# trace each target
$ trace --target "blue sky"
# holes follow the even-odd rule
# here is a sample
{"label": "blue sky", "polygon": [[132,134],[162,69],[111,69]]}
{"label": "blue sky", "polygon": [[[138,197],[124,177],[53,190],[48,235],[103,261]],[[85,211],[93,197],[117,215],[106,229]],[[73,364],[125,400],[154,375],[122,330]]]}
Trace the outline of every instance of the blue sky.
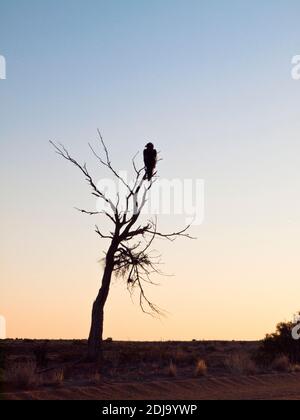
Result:
{"label": "blue sky", "polygon": [[1,86],[1,99],[2,133],[10,145],[5,144],[5,150],[12,151],[16,142],[31,152],[41,145],[44,138],[59,138],[81,145],[83,139],[94,135],[95,127],[100,125],[105,134],[111,136],[113,149],[131,152],[139,148],[142,137],[158,137],[159,144],[170,153],[170,143],[176,159],[187,145],[192,145],[201,155],[207,138],[211,133],[213,139],[209,141],[219,148],[227,145],[222,138],[231,129],[247,128],[255,119],[257,127],[269,125],[268,115],[283,114],[282,103],[287,104],[286,113],[297,104],[296,86],[290,79],[290,61],[292,56],[298,53],[300,31],[298,23],[300,3],[296,1],[229,1],[160,1],[146,2],[130,1],[69,1],[59,2],[21,1],[1,2],[0,51],[6,57],[8,78]]}
{"label": "blue sky", "polygon": [[[217,305],[226,314],[232,304],[247,306],[247,295],[260,296],[262,284],[266,292],[276,285],[269,309],[264,312],[265,294],[258,303],[258,316],[267,318],[261,325],[265,329],[298,310],[291,290],[299,290],[298,256],[300,221],[299,187],[300,83],[291,79],[291,58],[300,53],[300,4],[298,0],[231,1],[161,0],[148,1],[124,0],[5,1],[0,2],[0,52],[7,60],[7,80],[0,82],[1,229],[5,239],[2,245],[3,281],[3,310],[14,322],[13,332],[21,334],[20,320],[6,304],[18,292],[21,303],[25,292],[22,278],[25,274],[28,291],[36,289],[39,275],[47,273],[47,279],[55,277],[53,270],[59,271],[86,253],[81,272],[87,272],[96,261],[99,243],[92,239],[92,223],[73,213],[73,206],[88,203],[88,193],[79,175],[55,156],[48,143],[49,139],[61,141],[77,156],[89,161],[88,141],[96,141],[96,127],[101,128],[116,166],[125,170],[132,156],[150,139],[157,145],[164,159],[160,167],[160,176],[170,178],[204,178],[206,183],[206,221],[195,231],[200,241],[188,245],[186,255],[202,259],[203,269],[194,266],[191,259],[183,263],[190,266],[190,280],[195,292],[204,295],[208,307],[198,314],[199,320],[212,319]],[[216,304],[212,297],[218,295],[220,276],[231,285],[224,290],[241,290],[242,296],[233,303],[230,297]],[[95,264],[88,297],[81,304],[87,308],[96,290],[99,267]],[[165,246],[164,253],[172,271],[176,271],[180,291],[181,265],[172,264],[172,250]],[[51,307],[55,298],[48,281],[47,292],[39,289],[45,308]],[[239,323],[233,336],[246,338],[262,334],[261,329],[242,331]],[[253,263],[257,268],[246,287],[241,281],[250,270]],[[237,263],[232,276],[228,270],[230,258]],[[35,299],[31,302],[29,293],[33,317],[39,312]],[[215,330],[204,333],[208,337],[221,335],[216,324]],[[290,288],[286,289],[285,267],[289,270]],[[38,327],[27,328],[24,333],[37,334]],[[210,270],[219,261],[221,271]],[[77,292],[82,294],[82,286],[78,278]],[[143,336],[137,329],[134,339]],[[174,327],[173,335],[182,336]],[[79,336],[87,329],[83,324]],[[164,219],[166,228],[170,222]]]}

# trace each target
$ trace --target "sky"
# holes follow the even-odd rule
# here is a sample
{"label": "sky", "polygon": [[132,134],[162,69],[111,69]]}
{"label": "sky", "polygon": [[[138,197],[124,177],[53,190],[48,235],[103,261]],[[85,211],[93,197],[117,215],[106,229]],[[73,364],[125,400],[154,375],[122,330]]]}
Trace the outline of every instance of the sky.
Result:
{"label": "sky", "polygon": [[[105,336],[123,340],[259,339],[274,329],[277,322],[289,319],[299,310],[300,278],[299,254],[300,236],[300,82],[291,78],[291,57],[300,54],[299,0],[163,0],[142,1],[132,0],[66,0],[38,1],[0,0],[0,54],[6,61],[6,80],[0,80],[0,177],[1,195],[0,218],[0,314],[6,318],[8,336],[24,338],[86,338],[89,329],[91,306],[100,286],[102,267],[99,262],[108,245],[94,234],[94,220],[75,212],[74,207],[95,207],[95,201],[80,174],[56,155],[49,144],[49,140],[61,142],[81,161],[87,161],[97,181],[109,175],[92,157],[87,142],[97,143],[97,128],[101,129],[116,168],[126,170],[136,152],[143,150],[146,141],[153,140],[163,159],[158,165],[158,175],[163,179],[203,179],[205,183],[205,217],[202,225],[193,227],[191,232],[198,240],[159,241],[156,246],[163,256],[165,272],[174,275],[157,279],[161,285],[148,290],[151,299],[168,312],[167,317],[157,320],[142,314],[136,298],[132,303],[122,280],[114,280],[105,315]],[[184,216],[164,216],[159,218],[162,231],[184,226]],[[107,226],[100,218],[98,224]]]}

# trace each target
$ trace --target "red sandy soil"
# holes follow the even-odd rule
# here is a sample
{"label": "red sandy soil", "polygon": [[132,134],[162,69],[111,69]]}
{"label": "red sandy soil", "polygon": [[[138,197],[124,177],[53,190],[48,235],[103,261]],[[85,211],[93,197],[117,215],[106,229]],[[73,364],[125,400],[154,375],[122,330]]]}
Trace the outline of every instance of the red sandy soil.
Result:
{"label": "red sandy soil", "polygon": [[124,383],[116,383],[108,382],[95,386],[76,386],[68,387],[64,386],[60,388],[37,391],[18,392],[3,394],[4,399],[11,400],[144,400],[255,400],[300,400],[300,374],[273,374],[244,377],[233,376],[204,378],[184,380],[164,380],[152,382]]}

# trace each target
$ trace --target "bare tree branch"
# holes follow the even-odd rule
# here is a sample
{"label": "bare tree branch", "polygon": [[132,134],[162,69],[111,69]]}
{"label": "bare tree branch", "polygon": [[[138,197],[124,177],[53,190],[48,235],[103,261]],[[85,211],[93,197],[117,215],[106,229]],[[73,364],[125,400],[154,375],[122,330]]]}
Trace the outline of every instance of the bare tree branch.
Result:
{"label": "bare tree branch", "polygon": [[89,143],[89,146],[92,152],[101,165],[109,169],[115,178],[127,188],[124,212],[119,210],[121,198],[118,193],[114,204],[97,186],[89,172],[86,164],[82,165],[72,158],[66,148],[51,141],[52,145],[60,156],[69,161],[79,169],[84,175],[92,190],[92,194],[109,205],[111,211],[91,211],[75,208],[82,213],[91,216],[105,215],[113,224],[116,229],[108,234],[103,233],[96,224],[95,230],[99,237],[110,241],[110,246],[105,258],[105,269],[102,282],[102,286],[99,292],[98,299],[95,303],[104,306],[108,295],[110,280],[112,273],[125,279],[131,297],[136,289],[139,294],[139,303],[143,312],[154,316],[163,315],[164,311],[151,302],[147,296],[144,285],[158,285],[151,278],[152,274],[164,275],[159,268],[161,264],[160,257],[150,250],[156,238],[164,238],[174,242],[178,237],[194,239],[188,232],[190,225],[181,230],[170,233],[161,233],[157,228],[157,220],[150,220],[143,225],[137,223],[146,204],[149,192],[153,186],[155,178],[146,186],[145,167],[139,169],[135,161],[137,154],[132,160],[135,177],[132,184],[128,184],[113,167],[108,151],[100,131],[98,130],[99,139],[106,157],[102,158]]}
{"label": "bare tree branch", "polygon": [[104,211],[89,211],[82,209],[74,207],[76,208],[74,209],[84,214],[92,216],[97,215],[104,215],[110,219],[114,224],[116,221],[108,212]]}
{"label": "bare tree branch", "polygon": [[158,236],[169,240],[172,241],[176,240],[179,237],[184,237],[190,239],[195,240],[196,238],[187,233],[186,232],[190,229],[191,225],[188,225],[187,227],[180,231],[167,234],[161,233],[157,231],[148,230],[147,233],[154,234],[156,235],[154,236]]}
{"label": "bare tree branch", "polygon": [[114,237],[113,234],[109,235],[106,235],[104,234],[100,231],[98,226],[96,224],[95,228],[96,228],[95,232],[103,239],[108,239],[113,240]]}
{"label": "bare tree branch", "polygon": [[62,157],[68,161],[69,161],[79,169],[85,175],[86,179],[92,188],[93,192],[92,194],[99,198],[103,199],[111,208],[115,215],[117,213],[117,209],[114,205],[111,200],[106,197],[104,193],[99,190],[96,185],[88,171],[87,166],[86,164],[82,165],[81,165],[73,158],[72,158],[67,150],[63,145],[59,145],[59,146],[52,141],[50,141],[51,145],[55,148],[57,154],[58,154]]}
{"label": "bare tree branch", "polygon": [[106,159],[107,160],[102,159],[100,155],[98,155],[90,143],[89,142],[89,146],[91,150],[95,157],[99,160],[101,164],[109,169],[117,179],[121,181],[122,183],[129,191],[131,193],[132,191],[130,187],[126,182],[118,173],[112,166],[107,147],[106,146],[101,133],[99,129],[98,128],[98,133],[100,141],[105,153]]}

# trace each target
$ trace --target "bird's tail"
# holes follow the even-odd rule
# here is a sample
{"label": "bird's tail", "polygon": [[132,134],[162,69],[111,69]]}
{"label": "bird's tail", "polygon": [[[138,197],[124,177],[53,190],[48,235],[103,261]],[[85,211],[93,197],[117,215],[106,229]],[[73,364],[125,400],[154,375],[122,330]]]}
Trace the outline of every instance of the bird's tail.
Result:
{"label": "bird's tail", "polygon": [[153,176],[152,170],[151,172],[147,170],[144,176],[144,180],[148,180],[150,182]]}

